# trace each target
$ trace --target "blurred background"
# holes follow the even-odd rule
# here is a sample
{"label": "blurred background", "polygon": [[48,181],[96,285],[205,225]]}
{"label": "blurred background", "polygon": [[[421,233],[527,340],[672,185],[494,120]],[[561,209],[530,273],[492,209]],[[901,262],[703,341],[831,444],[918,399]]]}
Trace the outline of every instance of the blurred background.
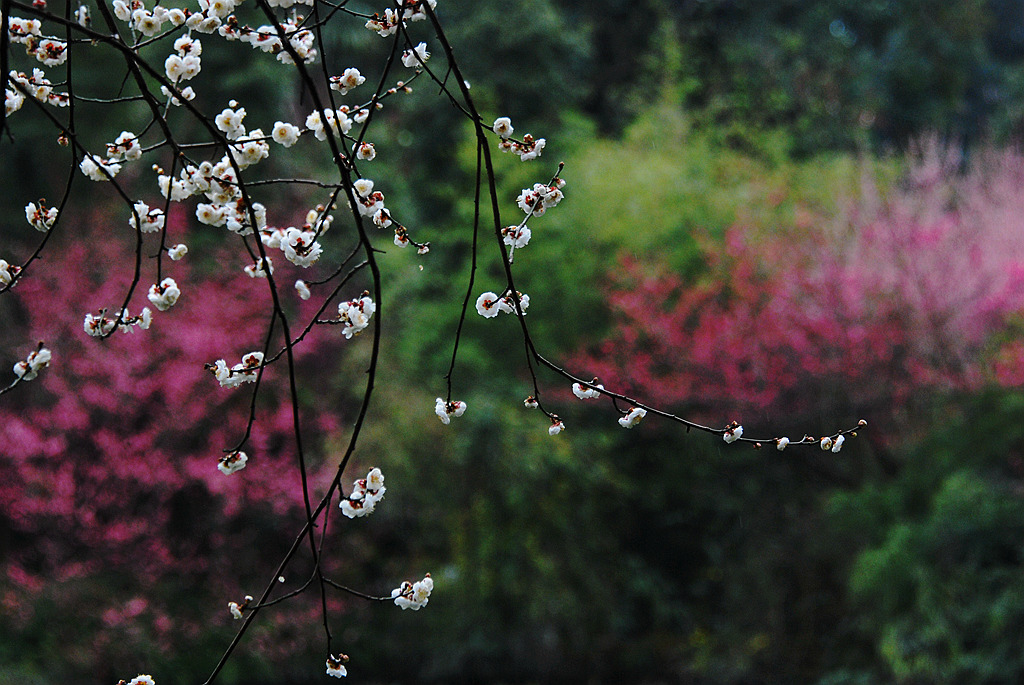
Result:
{"label": "blurred background", "polygon": [[[530,295],[534,342],[547,356],[674,412],[719,426],[736,419],[755,435],[821,435],[867,420],[870,426],[839,452],[739,448],[655,419],[624,432],[609,405],[576,401],[566,383],[541,375],[545,397],[569,428],[553,439],[542,416],[521,406],[531,388],[514,319],[468,320],[453,391],[470,409],[447,428],[434,418],[469,265],[474,157],[472,130],[423,82],[381,112],[371,176],[416,239],[433,241],[425,259],[390,248],[384,259],[384,355],[371,416],[344,485],[378,465],[386,476],[388,496],[370,519],[331,521],[328,568],[340,582],[377,595],[430,571],[437,584],[428,607],[417,614],[336,595],[330,604],[339,649],[352,657],[349,676],[362,682],[547,683],[1009,683],[1024,680],[1024,195],[1024,158],[1018,145],[1024,122],[1024,2],[1017,0],[732,0],[442,0],[438,8],[481,110],[549,141],[542,158],[529,164],[498,156],[499,193],[509,217],[520,189],[548,179],[563,160],[566,200],[532,224],[533,242],[516,255],[517,284]],[[82,315],[120,301],[131,274],[109,268],[132,258],[124,209],[109,189],[79,182],[71,215],[30,277],[0,301],[0,356],[8,368],[43,338],[54,351],[53,368],[0,401],[0,683],[107,683],[150,672],[161,685],[202,682],[237,628],[225,605],[259,591],[302,521],[283,377],[269,373],[245,472],[224,479],[215,458],[243,430],[249,397],[216,388],[200,364],[258,349],[265,334],[264,285],[242,276],[239,248],[194,220],[189,202],[169,216],[172,240],[189,244],[189,257],[171,267],[184,296],[145,333],[98,342],[81,335]],[[336,341],[329,331],[298,349],[307,437],[319,490],[328,482],[358,407],[370,340]],[[262,616],[220,678],[223,683],[319,683],[325,657],[316,592]],[[39,238],[21,219],[26,202],[58,198],[66,159],[26,109],[14,117],[0,167],[4,259],[23,262]],[[251,129],[287,116],[299,124],[311,106],[273,61],[232,69],[248,47],[234,44],[203,54],[202,105],[214,112],[239,97]],[[372,83],[386,42],[357,23],[336,22],[322,46],[332,74],[357,65]],[[283,175],[316,176],[320,161],[274,151],[268,167]],[[274,197],[278,225],[299,220],[320,197]],[[96,146],[117,136],[100,108],[80,109],[82,131],[95,116]],[[488,250],[477,276],[477,293],[499,285],[501,266]],[[117,90],[108,73],[78,73],[78,87]],[[283,586],[298,587],[311,567],[303,558]],[[155,178],[138,185],[155,199]]]}

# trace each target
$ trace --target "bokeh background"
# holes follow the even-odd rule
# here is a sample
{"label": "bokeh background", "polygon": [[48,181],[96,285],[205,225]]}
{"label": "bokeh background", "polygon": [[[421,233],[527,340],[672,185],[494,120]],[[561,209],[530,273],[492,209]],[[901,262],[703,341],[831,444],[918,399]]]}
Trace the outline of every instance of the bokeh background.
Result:
{"label": "bokeh background", "polygon": [[[549,141],[539,162],[498,158],[498,188],[509,213],[518,192],[566,163],[566,201],[533,223],[534,241],[516,256],[517,281],[532,298],[529,316],[537,347],[579,372],[715,426],[739,419],[750,433],[798,437],[870,422],[839,454],[737,447],[654,419],[624,432],[609,405],[579,402],[557,378],[541,376],[546,395],[569,426],[555,439],[521,401],[530,392],[515,320],[468,320],[454,390],[470,410],[448,428],[434,418],[469,264],[474,152],[470,128],[425,85],[383,111],[372,175],[418,238],[435,246],[427,259],[391,249],[384,259],[386,344],[372,414],[346,483],[378,465],[387,477],[388,497],[371,518],[331,526],[329,570],[347,585],[380,594],[429,570],[437,582],[428,609],[415,613],[336,596],[329,607],[353,678],[363,682],[548,683],[1009,683],[1024,680],[1024,159],[1017,144],[1024,124],[1024,3],[1019,0],[703,0],[442,0],[438,8],[481,108]],[[263,285],[240,275],[239,252],[182,207],[169,222],[191,251],[175,272],[183,299],[147,333],[98,343],[81,334],[81,316],[116,300],[130,278],[124,212],[114,199],[80,183],[74,212],[31,277],[0,299],[0,356],[8,368],[42,338],[54,351],[54,368],[0,401],[0,683],[109,683],[148,671],[163,685],[202,682],[234,632],[225,602],[256,593],[301,523],[283,378],[269,373],[247,469],[227,480],[214,469],[217,454],[244,426],[248,397],[216,388],[200,363],[258,348],[266,327]],[[359,400],[369,340],[341,344],[328,333],[299,349],[304,408],[317,488],[328,482]],[[262,617],[220,679],[225,683],[318,683],[325,659],[317,595],[311,593]],[[0,150],[3,257],[23,260],[38,237],[21,219],[26,202],[57,196],[63,160],[51,154],[54,133],[21,117]],[[242,92],[249,122],[268,130],[284,110],[298,123],[311,106],[271,61],[238,70],[233,52],[206,51],[201,81],[211,112]],[[338,22],[324,48],[334,73],[356,64],[370,77],[386,43],[356,23]],[[308,157],[279,154],[281,174],[316,175]],[[500,282],[500,265],[489,255],[477,277],[482,290]],[[313,196],[279,197],[301,220]],[[285,581],[292,588],[309,572],[307,559]],[[97,144],[114,136],[98,118]]]}

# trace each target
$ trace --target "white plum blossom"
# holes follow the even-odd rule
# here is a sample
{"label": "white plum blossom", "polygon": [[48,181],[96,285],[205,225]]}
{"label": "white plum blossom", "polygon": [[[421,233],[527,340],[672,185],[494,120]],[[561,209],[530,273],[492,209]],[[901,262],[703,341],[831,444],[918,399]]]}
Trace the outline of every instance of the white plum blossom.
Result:
{"label": "white plum blossom", "polygon": [[389,212],[385,209],[380,209],[373,216],[373,223],[379,228],[388,228],[392,223]]}
{"label": "white plum blossom", "polygon": [[534,409],[539,407],[539,404],[535,396],[531,395],[524,399],[524,407],[530,409]]}
{"label": "white plum blossom", "polygon": [[184,258],[188,251],[188,247],[183,244],[178,244],[168,249],[168,254],[171,260],[175,261],[179,261]]}
{"label": "white plum blossom", "polygon": [[300,279],[295,281],[295,288],[300,298],[304,300],[308,300],[310,298],[311,294],[310,290],[308,286],[303,280]]}
{"label": "white plum blossom", "polygon": [[224,109],[215,118],[215,123],[218,129],[222,131],[229,140],[234,140],[244,135],[246,131],[242,122],[246,115],[246,111],[244,108],[234,109],[233,100],[229,107]]}
{"label": "white plum blossom", "polygon": [[347,676],[347,670],[343,662],[347,660],[348,656],[341,655],[337,658],[332,655],[329,655],[326,661],[326,675],[339,678]]}
{"label": "white plum blossom", "polygon": [[365,77],[361,75],[358,69],[351,67],[345,70],[341,76],[332,76],[329,80],[331,89],[337,91],[344,96],[352,89],[360,85],[365,82]]}
{"label": "white plum blossom", "polygon": [[315,231],[302,231],[292,226],[285,230],[281,239],[281,249],[284,253],[286,258],[293,264],[306,268],[310,266],[318,260],[323,251],[321,244],[314,240]]}
{"label": "white plum blossom", "polygon": [[116,17],[120,20],[126,22],[131,19],[131,10],[128,4],[125,0],[113,0],[112,6]]}
{"label": "white plum blossom", "polygon": [[30,203],[26,205],[25,210],[26,219],[32,227],[41,232],[47,232],[56,220],[58,215],[58,210],[56,207],[48,208],[41,200],[39,206],[34,203]]}
{"label": "white plum blossom", "polygon": [[723,440],[727,443],[733,443],[741,437],[743,433],[743,426],[738,424],[734,423],[727,427],[723,435]]}
{"label": "white plum blossom", "polygon": [[34,55],[39,62],[48,67],[62,65],[67,59],[68,53],[67,48],[67,44],[62,41],[51,38],[44,38],[35,44]]}
{"label": "white plum blossom", "polygon": [[556,416],[552,416],[552,423],[548,430],[549,435],[552,436],[557,435],[565,429],[565,424]]}
{"label": "white plum blossom", "polygon": [[5,89],[5,115],[9,116],[20,109],[23,105],[25,101],[25,96],[19,91]]}
{"label": "white plum blossom", "polygon": [[226,207],[212,203],[198,203],[196,209],[196,217],[201,223],[216,227],[225,225],[226,219]]}
{"label": "white plum blossom", "polygon": [[264,141],[264,132],[258,128],[236,139],[237,143],[229,148],[233,159],[239,167],[243,169],[255,164],[269,156],[269,144]]}
{"label": "white plum blossom", "polygon": [[248,458],[244,452],[239,451],[235,451],[220,458],[217,467],[219,471],[226,475],[230,475],[245,468]]}
{"label": "white plum blossom", "polygon": [[344,515],[349,518],[355,518],[368,515],[374,511],[376,504],[382,500],[386,491],[383,474],[379,468],[372,468],[364,479],[355,480],[352,493],[346,498],[341,499],[340,506]]}
{"label": "white plum blossom", "polygon": [[360,178],[353,183],[354,190],[361,197],[367,197],[373,192],[374,183],[371,179]]}
{"label": "white plum blossom", "polygon": [[29,381],[36,378],[40,370],[49,366],[52,356],[51,351],[45,347],[42,347],[30,353],[25,360],[16,363],[13,368],[14,373],[21,381]]}
{"label": "white plum blossom", "polygon": [[633,407],[625,416],[619,418],[618,421],[619,425],[625,428],[630,429],[641,422],[648,412],[645,409]]}
{"label": "white plum blossom", "polygon": [[104,160],[88,154],[81,162],[79,167],[83,174],[93,181],[109,181],[118,174],[121,169],[121,165],[111,160]]}
{"label": "white plum blossom", "polygon": [[174,279],[167,277],[162,280],[160,284],[155,284],[150,287],[148,295],[148,299],[158,310],[165,311],[174,305],[178,300],[181,293]]}
{"label": "white plum blossom", "polygon": [[592,388],[585,386],[581,383],[577,382],[572,384],[572,390],[575,396],[580,399],[592,399],[600,396],[600,390],[604,390],[604,385],[596,383],[597,379],[595,378],[591,383],[591,385],[596,385],[596,388]]}
{"label": "white plum blossom", "polygon": [[228,608],[234,620],[239,620],[243,618],[243,612],[253,600],[253,596],[246,595],[242,603],[240,604],[233,601],[228,602]]}
{"label": "white plum blossom", "polygon": [[532,236],[532,232],[530,228],[526,226],[509,226],[502,229],[503,242],[513,249],[525,247],[529,242]]}
{"label": "white plum blossom", "polygon": [[368,161],[372,161],[376,155],[376,151],[373,143],[363,142],[356,148],[356,157],[361,160]]}
{"label": "white plum blossom", "polygon": [[154,679],[149,675],[139,675],[129,681],[127,685],[156,685]]}
{"label": "white plum blossom", "polygon": [[415,48],[403,51],[402,60],[403,65],[408,68],[415,68],[420,66],[426,62],[430,56],[425,42],[420,42]]}
{"label": "white plum blossom", "polygon": [[494,122],[492,130],[503,139],[508,139],[514,131],[514,128],[509,117],[499,117]]}
{"label": "white plum blossom", "polygon": [[820,447],[822,451],[828,451],[832,449],[834,443],[831,437],[825,437],[821,438],[820,443]]}
{"label": "white plum blossom", "polygon": [[10,264],[6,260],[0,259],[0,286],[9,286],[17,275],[22,271],[20,266]]}
{"label": "white plum blossom", "polygon": [[160,32],[166,14],[151,12],[143,8],[140,8],[133,11],[132,16],[133,28],[137,31],[148,37],[154,36]]}
{"label": "white plum blossom", "polygon": [[783,451],[789,444],[791,440],[787,437],[776,438],[776,447],[778,451]]}
{"label": "white plum blossom", "polygon": [[298,127],[290,123],[276,121],[271,136],[274,141],[287,148],[291,147],[297,142],[301,132]]}
{"label": "white plum blossom", "polygon": [[833,441],[831,448],[831,453],[839,453],[845,441],[845,436],[839,434]]}
{"label": "white plum blossom", "polygon": [[433,581],[429,573],[421,580],[411,584],[409,581],[404,581],[400,587],[393,590],[391,596],[394,600],[396,605],[404,610],[407,609],[418,610],[427,605],[431,593],[434,585]]}
{"label": "white plum blossom", "polygon": [[459,417],[463,415],[467,407],[465,401],[456,400],[447,402],[438,396],[435,403],[435,413],[444,425],[449,425],[452,416]]}
{"label": "white plum blossom", "polygon": [[273,274],[274,267],[270,257],[258,258],[254,264],[244,267],[244,272],[251,278],[266,278],[269,274]]}
{"label": "white plum blossom", "polygon": [[499,305],[500,300],[497,294],[490,291],[488,291],[481,294],[476,301],[476,309],[479,314],[486,318],[493,318],[500,312]]}

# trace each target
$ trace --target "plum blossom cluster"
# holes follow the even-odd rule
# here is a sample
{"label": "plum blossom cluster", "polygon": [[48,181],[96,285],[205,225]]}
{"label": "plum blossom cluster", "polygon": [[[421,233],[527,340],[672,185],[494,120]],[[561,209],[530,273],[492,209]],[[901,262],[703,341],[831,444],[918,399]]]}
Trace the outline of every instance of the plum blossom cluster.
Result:
{"label": "plum blossom cluster", "polygon": [[449,425],[452,417],[461,417],[467,408],[466,402],[460,400],[448,401],[438,397],[435,403],[435,413],[443,424]]}
{"label": "plum blossom cluster", "polygon": [[434,585],[433,580],[428,572],[423,579],[414,583],[404,580],[400,587],[393,590],[391,596],[394,600],[396,605],[404,610],[407,609],[418,610],[427,604]]}
{"label": "plum blossom cluster", "polygon": [[573,394],[580,399],[594,399],[599,397],[601,393],[600,391],[604,389],[603,385],[598,383],[598,379],[594,378],[591,382],[589,387],[579,382],[573,383],[572,388]]}
{"label": "plum blossom cluster", "polygon": [[536,183],[531,189],[523,189],[517,199],[517,203],[527,216],[517,225],[507,226],[501,229],[502,240],[508,248],[508,257],[509,263],[513,262],[515,251],[528,245],[532,237],[532,230],[526,225],[530,218],[543,215],[546,211],[560,203],[564,196],[561,189],[565,186],[565,181],[557,175],[548,184]]}
{"label": "plum blossom cluster", "polygon": [[504,152],[510,152],[518,155],[521,161],[529,161],[541,156],[542,152],[546,145],[546,140],[543,138],[536,139],[530,134],[525,134],[521,142],[510,138],[502,139],[498,148]]}
{"label": "plum blossom cluster", "polygon": [[[254,28],[239,24],[235,15],[226,16],[226,21],[215,29],[221,36],[228,40],[236,40],[248,44],[254,49],[258,49],[265,53],[275,54],[277,60],[283,64],[294,64],[294,59],[284,46],[282,34],[290,46],[304,63],[311,63],[316,59],[317,51],[314,47],[315,37],[313,32],[301,25],[301,17],[290,17],[280,21],[281,32],[273,25],[264,25]],[[225,0],[211,0],[210,7],[226,3]],[[285,2],[277,2],[270,5],[284,6]],[[301,4],[312,4],[312,1],[301,0]],[[288,6],[295,5],[294,1],[287,2]],[[199,0],[201,5],[206,0]],[[213,18],[219,18],[214,13]]]}
{"label": "plum blossom cluster", "polygon": [[79,167],[83,174],[93,181],[111,181],[121,170],[124,162],[138,160],[142,155],[143,151],[138,139],[132,132],[122,131],[114,142],[106,144],[107,158],[102,158],[86,153],[83,157]]}
{"label": "plum blossom cluster", "polygon": [[350,131],[353,125],[353,120],[348,114],[348,107],[343,105],[336,110],[328,108],[323,111],[317,110],[312,111],[306,118],[305,123],[306,128],[313,133],[317,140],[324,141],[328,138],[327,129],[329,128],[335,137],[346,134]]}
{"label": "plum blossom cluster", "polygon": [[106,147],[108,160],[115,162],[119,162],[127,160],[138,160],[142,155],[142,148],[138,138],[135,134],[127,131],[122,131],[118,136],[113,143],[109,143]]}
{"label": "plum blossom cluster", "polygon": [[[581,400],[596,399],[600,397],[605,386],[599,383],[595,376],[588,385],[577,381],[572,386],[572,393]],[[630,407],[629,411],[624,411],[618,420],[619,425],[624,428],[631,429],[640,423],[647,414],[647,410],[640,407]],[[530,400],[533,399],[533,406],[536,406],[536,400],[532,397],[527,400],[527,407],[531,407]],[[562,423],[554,416],[553,423]],[[561,428],[551,433],[556,434]]]}
{"label": "plum blossom cluster", "polygon": [[399,9],[388,8],[382,13],[376,13],[366,22],[365,27],[376,32],[383,38],[394,34],[405,21],[414,22],[428,18],[423,5],[428,5],[432,11],[436,6],[436,0],[401,0]]}
{"label": "plum blossom cluster", "polygon": [[222,387],[235,388],[247,382],[255,382],[258,376],[259,371],[263,364],[264,354],[259,351],[253,351],[243,356],[241,362],[229,368],[224,359],[218,359],[215,363],[206,365],[207,369],[211,371]]}
{"label": "plum blossom cluster", "polygon": [[355,480],[353,490],[349,496],[341,498],[340,507],[344,515],[349,518],[355,518],[368,515],[373,512],[377,503],[383,498],[386,491],[383,474],[380,469],[375,467],[370,470],[365,478]]}
{"label": "plum blossom cluster", "polygon": [[477,298],[475,306],[477,313],[486,318],[494,318],[500,313],[514,314],[516,312],[515,303],[517,298],[520,311],[525,315],[530,303],[529,295],[516,291],[516,300],[508,293],[499,296],[491,290],[483,293]]}
{"label": "plum blossom cluster", "polygon": [[115,328],[124,333],[133,333],[136,326],[143,330],[148,330],[152,321],[152,312],[147,306],[137,315],[130,315],[127,308],[121,310],[120,314],[115,318],[106,317],[105,310],[101,310],[98,315],[87,313],[83,321],[83,328],[86,334],[92,337],[103,337],[112,333]]}
{"label": "plum blossom cluster", "polygon": [[382,192],[374,190],[374,182],[369,179],[361,178],[354,182],[353,186],[356,194],[357,209],[362,216],[371,217],[379,228],[386,228],[391,224],[390,214],[384,207],[384,196]]}
{"label": "plum blossom cluster", "polygon": [[541,156],[543,150],[546,146],[546,140],[542,138],[536,139],[530,134],[524,135],[521,142],[511,138],[514,128],[509,117],[497,117],[492,126],[492,131],[502,139],[498,146],[501,151],[517,154],[523,162],[529,161]]}
{"label": "plum blossom cluster", "polygon": [[55,37],[49,37],[42,35],[42,23],[37,19],[25,19],[11,16],[6,24],[10,43],[23,45],[27,54],[33,57],[44,65],[50,67],[62,64],[67,60],[67,43]]}
{"label": "plum blossom cluster", "polygon": [[162,209],[155,207],[151,208],[144,202],[140,201],[134,204],[132,214],[129,219],[130,228],[137,229],[143,233],[152,233],[160,231],[164,228],[166,215]]}
{"label": "plum blossom cluster", "polygon": [[[557,414],[550,413],[546,410],[542,409],[540,404],[535,395],[531,395],[524,399],[524,407],[528,409],[540,409],[547,415],[551,422],[547,429],[549,436],[553,436],[557,435],[566,429],[566,425]],[[599,391],[589,388],[580,383],[574,383],[573,388],[574,394],[581,399],[589,399],[598,397],[600,393]],[[604,386],[597,386],[603,389]]]}
{"label": "plum blossom cluster", "polygon": [[542,216],[548,209],[557,205],[564,197],[561,190],[565,185],[564,179],[556,177],[552,183],[548,185],[537,183],[530,189],[524,189],[517,198],[517,204],[527,215]]}
{"label": "plum blossom cluster", "polygon": [[164,23],[168,22],[175,26],[179,26],[186,22],[188,16],[184,10],[178,9],[169,10],[158,4],[152,10],[148,10],[142,0],[115,0],[112,4],[115,16],[120,20],[128,24],[130,29],[147,37],[152,37],[158,34],[163,28]]}
{"label": "plum blossom cluster", "polygon": [[827,436],[820,439],[820,448],[824,451],[830,451],[833,453],[839,453],[845,441],[845,436],[841,434],[833,438]]}
{"label": "plum blossom cluster", "polygon": [[44,72],[38,68],[34,68],[31,76],[12,70],[9,74],[9,79],[18,87],[12,88],[5,88],[5,114],[9,116],[20,109],[24,105],[26,92],[40,102],[56,107],[67,107],[70,102],[69,96],[63,92],[54,91],[52,83],[46,77]]}
{"label": "plum blossom cluster", "polygon": [[363,295],[357,299],[340,303],[338,307],[338,316],[337,323],[343,324],[343,333],[346,339],[350,339],[355,335],[367,328],[371,317],[376,310],[376,305],[370,297],[368,292],[364,291]]}
{"label": "plum blossom cluster", "polygon": [[291,227],[283,228],[261,228],[260,236],[262,243],[268,247],[281,250],[288,261],[300,267],[307,268],[316,262],[323,253],[323,248],[316,238],[329,230],[334,217],[326,213],[325,208],[321,205],[307,213],[306,222],[301,228]]}
{"label": "plum blossom cluster", "polygon": [[21,381],[29,381],[35,379],[40,371],[49,366],[52,356],[51,351],[45,347],[41,346],[29,354],[26,359],[16,363],[13,368],[14,373]]}
{"label": "plum blossom cluster", "polygon": [[[390,211],[385,207],[383,193],[374,189],[374,182],[369,179],[361,178],[354,182],[353,186],[356,194],[356,207],[360,214],[372,218],[373,224],[380,228],[394,227],[394,245],[403,248],[413,244],[417,249],[418,254],[427,254],[429,250],[429,243],[422,243],[414,241],[409,234],[408,228],[395,220]],[[371,144],[363,143],[357,148],[356,156],[368,160],[372,159],[376,154]]]}

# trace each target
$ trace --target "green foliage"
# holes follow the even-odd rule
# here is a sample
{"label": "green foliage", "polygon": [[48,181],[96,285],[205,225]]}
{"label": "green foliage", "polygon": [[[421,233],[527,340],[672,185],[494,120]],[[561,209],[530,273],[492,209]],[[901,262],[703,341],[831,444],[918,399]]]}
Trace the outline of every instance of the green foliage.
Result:
{"label": "green foliage", "polygon": [[1020,2],[982,0],[938,4],[924,0],[851,2],[847,0],[820,2],[712,2],[685,4],[679,11],[679,23],[690,76],[701,84],[687,101],[705,112],[709,122],[721,123],[731,139],[741,143],[750,128],[782,126],[794,134],[794,151],[803,154],[819,149],[862,145],[876,140],[901,143],[925,130],[937,129],[953,137],[976,138],[987,130],[987,120],[1011,103],[1020,63]]}
{"label": "green foliage", "polygon": [[1024,557],[1024,510],[1019,496],[1020,452],[1024,442],[1024,398],[1018,393],[988,393],[966,403],[963,412],[947,417],[947,425],[909,452],[901,476],[881,487],[865,487],[861,492],[833,497],[833,515],[843,529],[867,531],[852,539],[862,549],[852,566],[850,579],[851,607],[860,618],[860,632],[873,641],[883,674],[900,682],[929,682],[968,683],[1017,681],[1024,673],[1024,660],[1018,648],[1024,633],[1024,583],[1018,570]]}

